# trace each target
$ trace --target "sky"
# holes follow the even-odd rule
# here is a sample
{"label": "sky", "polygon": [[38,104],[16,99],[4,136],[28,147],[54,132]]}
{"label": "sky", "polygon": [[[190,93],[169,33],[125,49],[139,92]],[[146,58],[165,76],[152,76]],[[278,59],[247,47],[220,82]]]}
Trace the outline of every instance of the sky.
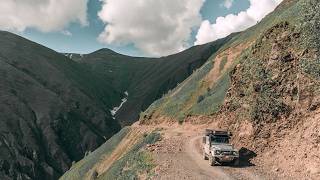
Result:
{"label": "sky", "polygon": [[225,37],[231,33],[244,30],[254,25],[274,9],[282,0],[27,0],[0,0],[0,30],[4,30],[12,32],[43,45],[60,52],[64,52],[79,53],[83,54],[92,52],[102,48],[108,48],[120,53],[133,56],[149,56],[156,57],[168,55],[182,51],[194,45],[199,45]]}

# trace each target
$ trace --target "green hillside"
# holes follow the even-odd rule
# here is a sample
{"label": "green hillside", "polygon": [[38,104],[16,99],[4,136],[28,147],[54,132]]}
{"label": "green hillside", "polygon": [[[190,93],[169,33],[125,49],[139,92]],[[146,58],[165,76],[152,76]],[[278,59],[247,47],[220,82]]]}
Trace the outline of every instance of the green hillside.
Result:
{"label": "green hillside", "polygon": [[[149,171],[154,168],[151,155],[147,152],[144,149],[147,144],[153,144],[161,138],[159,131],[146,132],[142,133],[137,129],[129,127],[125,127],[118,133],[111,138],[95,151],[89,154],[83,159],[72,166],[60,179],[63,180],[94,179],[133,179],[137,178],[138,174],[142,172]],[[110,163],[110,167],[107,171],[99,170],[105,163]],[[112,158],[117,155],[119,155],[119,160]],[[109,157],[113,157],[111,158],[106,160]],[[113,162],[109,162],[113,160]]]}
{"label": "green hillside", "polygon": [[[226,96],[232,98],[227,92],[233,84],[239,81],[245,84],[252,84],[252,81],[260,74],[259,69],[264,68],[262,64],[264,64],[268,55],[272,53],[270,47],[266,46],[272,46],[272,42],[267,43],[265,39],[269,39],[268,33],[275,31],[279,28],[285,28],[278,31],[286,33],[299,34],[299,39],[294,42],[289,43],[280,41],[279,44],[283,43],[286,48],[294,45],[298,49],[294,51],[300,52],[306,49],[315,49],[319,48],[317,36],[318,32],[316,29],[318,24],[315,24],[317,16],[317,6],[315,1],[305,0],[288,0],[280,4],[275,11],[270,14],[255,26],[237,35],[230,41],[223,46],[210,60],[179,86],[162,98],[153,103],[141,116],[142,122],[153,122],[149,119],[154,119],[160,116],[170,117],[183,122],[186,117],[194,115],[213,115],[220,111],[222,106],[226,100]],[[299,57],[298,62],[309,68],[307,72],[299,65],[299,71],[316,75],[319,70],[319,62],[315,59],[307,59],[303,57]],[[246,67],[251,72],[242,72],[245,74],[238,75],[243,79],[231,79],[236,70],[236,66]],[[221,71],[213,83],[208,82],[208,78],[212,77],[211,70]],[[256,55],[256,49],[261,47],[265,48],[259,56]],[[233,58],[232,63],[228,67],[224,67],[226,63],[231,58]],[[232,102],[241,104],[239,99],[233,99]],[[246,86],[243,91],[251,90],[250,87]],[[254,93],[249,91],[241,94],[247,96],[249,95],[245,93]],[[237,52],[234,49],[242,46]],[[289,66],[289,64],[283,64],[282,67]],[[266,103],[268,101],[272,99],[265,99]],[[257,104],[265,104],[258,101]],[[246,103],[251,105],[252,101]],[[233,57],[232,54],[239,54]],[[273,73],[270,72],[271,79]],[[267,96],[264,98],[273,98]],[[248,44],[247,48],[243,47]],[[300,56],[296,53],[295,56]],[[307,19],[312,17],[314,19]]]}

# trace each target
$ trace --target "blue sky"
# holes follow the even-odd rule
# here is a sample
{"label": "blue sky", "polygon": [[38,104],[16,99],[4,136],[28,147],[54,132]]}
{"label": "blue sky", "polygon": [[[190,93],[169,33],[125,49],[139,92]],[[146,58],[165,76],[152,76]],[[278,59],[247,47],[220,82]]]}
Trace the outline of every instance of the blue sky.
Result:
{"label": "blue sky", "polygon": [[[135,56],[143,56],[144,54],[142,51],[134,47],[133,43],[119,45],[113,44],[107,44],[99,42],[97,39],[99,35],[104,29],[105,25],[98,16],[97,14],[101,9],[102,5],[100,1],[96,0],[89,0],[88,5],[87,17],[88,19],[89,25],[83,26],[78,23],[72,23],[67,26],[66,30],[72,33],[71,37],[60,32],[42,32],[34,28],[26,28],[23,32],[19,32],[20,35],[38,43],[60,52],[88,53],[92,52],[101,48],[109,48],[118,52],[124,54]],[[225,16],[231,13],[237,14],[241,11],[246,10],[250,5],[248,0],[235,0],[231,8],[227,8],[223,6],[224,0],[206,0],[202,7],[200,12],[203,20],[208,20],[213,24],[218,16]],[[189,46],[192,46],[196,36],[199,26],[193,28],[192,34],[189,40]]]}

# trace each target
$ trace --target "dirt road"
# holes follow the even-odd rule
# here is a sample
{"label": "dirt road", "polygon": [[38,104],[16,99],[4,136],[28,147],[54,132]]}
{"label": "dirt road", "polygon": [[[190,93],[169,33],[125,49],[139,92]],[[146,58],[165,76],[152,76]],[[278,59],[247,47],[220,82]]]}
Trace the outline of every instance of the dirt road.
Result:
{"label": "dirt road", "polygon": [[208,161],[203,160],[199,141],[201,140],[201,136],[197,136],[192,138],[186,143],[186,152],[191,160],[199,167],[202,172],[212,179],[220,179],[229,180],[234,179],[229,175],[225,173],[222,169],[218,167],[214,167],[210,166],[209,165]]}
{"label": "dirt road", "polygon": [[211,177],[215,179],[247,179],[258,180],[262,180],[266,179],[264,178],[256,172],[252,172],[253,170],[248,167],[244,167],[238,168],[226,166],[217,166],[213,167],[209,165],[208,161],[203,160],[201,148],[201,137],[203,136],[197,136],[188,141],[187,143],[187,147],[186,151],[193,160],[200,167],[203,172],[205,172]]}
{"label": "dirt road", "polygon": [[202,180],[226,180],[241,179],[245,180],[250,179],[255,180],[274,179],[272,178],[265,178],[259,174],[257,167],[242,167],[238,168],[226,166],[217,166],[213,167],[209,165],[208,161],[203,160],[202,156],[201,143],[201,137],[199,132],[182,129],[178,129],[172,128],[175,130],[165,130],[163,133],[163,139],[154,146],[155,147],[152,151],[156,162],[157,166],[155,171],[156,175],[154,179],[168,180],[174,179],[181,180],[179,179]]}

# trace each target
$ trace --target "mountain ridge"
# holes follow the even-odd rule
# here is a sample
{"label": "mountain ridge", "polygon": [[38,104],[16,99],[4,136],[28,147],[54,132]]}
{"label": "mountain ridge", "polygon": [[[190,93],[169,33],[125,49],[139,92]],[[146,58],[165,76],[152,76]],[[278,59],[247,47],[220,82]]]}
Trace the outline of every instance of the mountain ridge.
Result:
{"label": "mountain ridge", "polygon": [[[123,126],[129,125],[138,119],[138,114],[150,105],[154,100],[159,98],[170,89],[174,87],[184,79],[191,75],[193,71],[201,66],[210,57],[212,53],[219,49],[220,46],[235,36],[236,33],[225,38],[218,40],[213,43],[208,43],[201,46],[192,47],[180,53],[158,58],[133,57],[117,54],[111,58],[105,60],[104,50],[99,50],[83,56],[79,59],[77,61],[87,66],[97,73],[107,81],[111,82],[116,89],[120,92],[128,91],[130,93],[128,100],[120,110],[118,115],[115,117],[120,121]],[[123,64],[120,67],[119,64]]]}

